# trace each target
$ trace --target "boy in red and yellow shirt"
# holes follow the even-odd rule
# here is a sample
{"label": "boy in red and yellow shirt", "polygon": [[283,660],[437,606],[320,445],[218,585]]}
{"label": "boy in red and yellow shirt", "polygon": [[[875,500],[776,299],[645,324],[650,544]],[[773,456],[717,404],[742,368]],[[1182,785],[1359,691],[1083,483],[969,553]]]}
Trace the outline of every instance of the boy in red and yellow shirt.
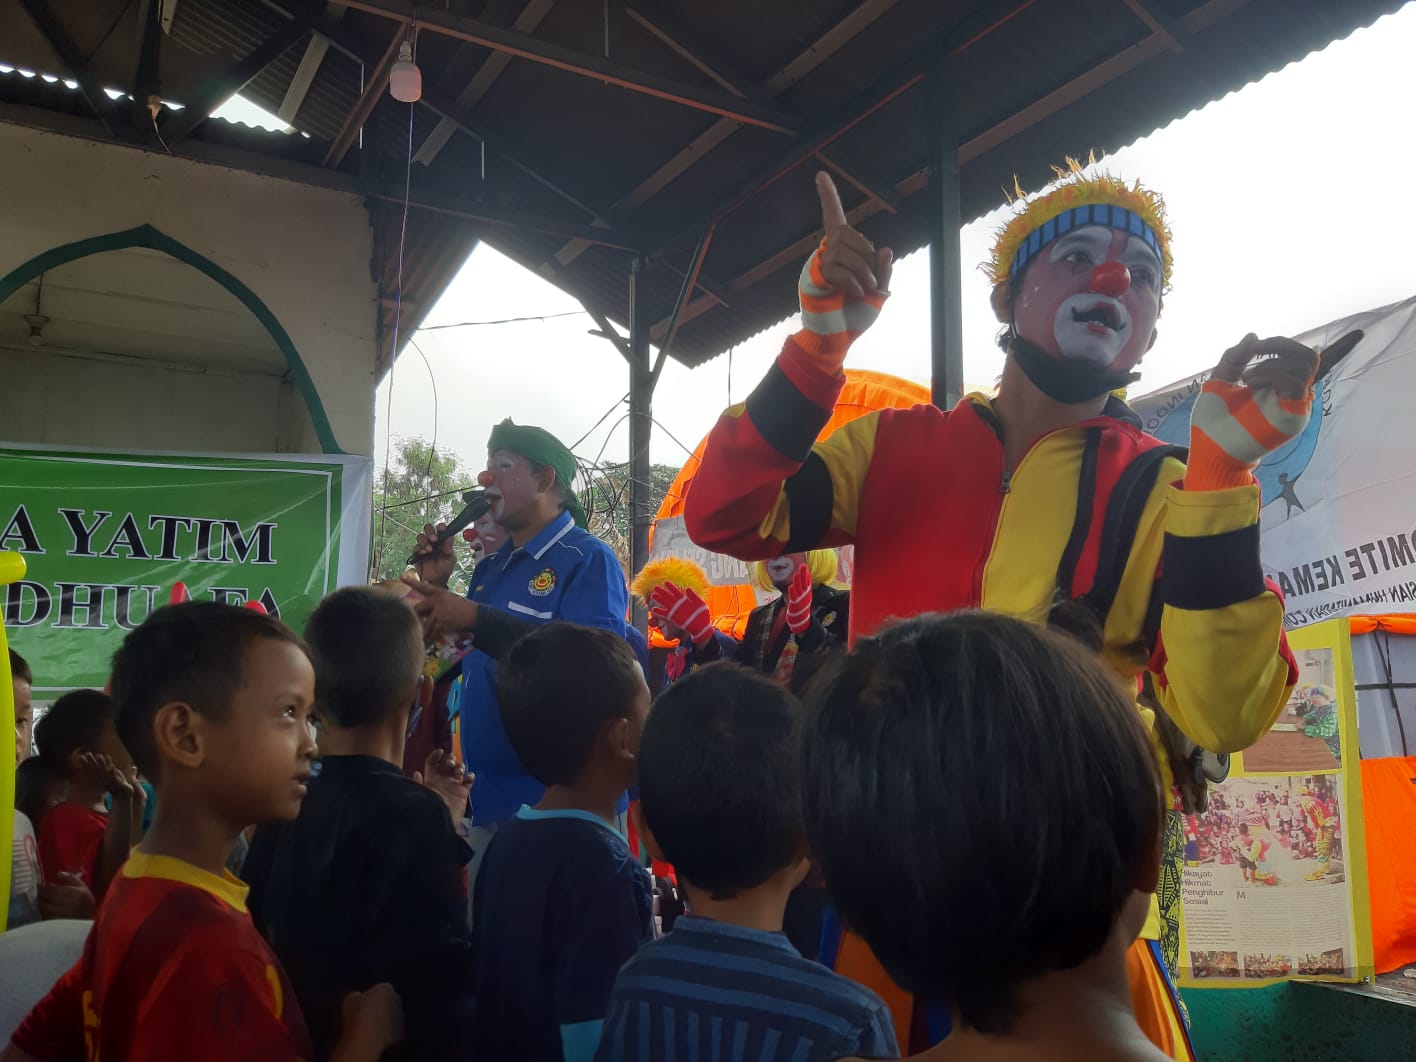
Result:
{"label": "boy in red and yellow shirt", "polygon": [[[163,608],[127,637],[114,660],[112,686],[117,734],[159,793],[152,828],[112,883],[80,960],[23,1021],[3,1056],[3,1062],[121,1059],[309,1059],[312,1055],[305,1024],[282,971],[245,911],[246,888],[224,869],[237,834],[249,823],[293,819],[299,809],[316,751],[308,720],[315,677],[305,647],[286,627],[264,614],[212,602]],[[399,997],[382,984],[345,1002],[345,1033],[330,1058],[375,1060],[402,1036]]]}

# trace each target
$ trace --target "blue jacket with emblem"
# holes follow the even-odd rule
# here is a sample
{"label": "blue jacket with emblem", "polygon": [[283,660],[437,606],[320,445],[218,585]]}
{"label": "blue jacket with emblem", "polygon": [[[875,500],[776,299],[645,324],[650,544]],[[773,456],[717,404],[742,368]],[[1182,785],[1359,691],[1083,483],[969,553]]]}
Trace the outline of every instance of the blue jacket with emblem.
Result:
{"label": "blue jacket with emblem", "polygon": [[494,683],[498,657],[529,627],[556,620],[605,629],[626,637],[628,594],[621,565],[609,547],[591,533],[576,526],[570,514],[564,513],[521,548],[509,541],[475,567],[468,597],[486,610],[479,618],[474,650],[463,659],[464,687],[459,704],[462,750],[467,767],[477,775],[472,796],[474,825],[496,824],[512,817],[521,806],[537,804],[544,787],[527,773],[509,743],[501,722]]}

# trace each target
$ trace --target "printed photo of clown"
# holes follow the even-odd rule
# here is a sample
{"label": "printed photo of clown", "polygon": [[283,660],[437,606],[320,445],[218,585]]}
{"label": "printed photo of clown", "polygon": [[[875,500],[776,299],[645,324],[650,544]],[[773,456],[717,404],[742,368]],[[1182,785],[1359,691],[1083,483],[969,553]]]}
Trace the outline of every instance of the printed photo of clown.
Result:
{"label": "printed photo of clown", "polygon": [[1346,877],[1342,841],[1339,775],[1233,778],[1212,788],[1205,813],[1184,816],[1186,870],[1209,868],[1216,870],[1215,884],[1222,888],[1301,886],[1343,882]]}
{"label": "printed photo of clown", "polygon": [[1252,746],[1243,752],[1243,769],[1247,772],[1275,772],[1291,773],[1334,770],[1341,767],[1342,747],[1339,705],[1334,673],[1333,653],[1330,648],[1295,650],[1300,677],[1276,723]]}

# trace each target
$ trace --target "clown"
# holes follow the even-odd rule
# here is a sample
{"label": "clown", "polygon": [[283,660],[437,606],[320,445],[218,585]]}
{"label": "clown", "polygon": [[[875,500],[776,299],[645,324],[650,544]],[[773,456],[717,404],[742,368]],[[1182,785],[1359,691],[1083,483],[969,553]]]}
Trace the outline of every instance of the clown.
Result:
{"label": "clown", "polygon": [[751,612],[737,660],[774,677],[778,682],[799,688],[816,661],[808,659],[844,642],[848,628],[850,595],[832,587],[839,565],[834,550],[816,550],[788,554],[752,564],[749,571],[754,589],[779,596]]}
{"label": "clown", "polygon": [[650,621],[667,639],[677,642],[665,663],[663,690],[704,664],[720,658],[732,658],[738,647],[737,639],[714,628],[709,610],[703,596],[708,589],[708,578],[702,567],[685,558],[666,557],[646,564],[631,583],[630,590],[650,610]]}
{"label": "clown", "polygon": [[1300,808],[1309,823],[1315,839],[1315,853],[1317,864],[1314,870],[1304,877],[1309,881],[1318,881],[1333,871],[1330,864],[1334,839],[1336,835],[1336,812],[1323,797],[1304,786],[1300,793]]}
{"label": "clown", "polygon": [[849,593],[830,586],[838,571],[836,555],[831,549],[784,555],[749,566],[754,589],[779,596],[750,613],[742,643],[714,629],[702,595],[707,579],[698,566],[674,557],[646,565],[634,582],[633,591],[646,601],[656,624],[669,636],[679,638],[679,646],[666,667],[666,686],[692,668],[725,657],[769,675],[784,684],[799,688],[824,652],[844,642],[848,626]]}
{"label": "clown", "polygon": [[[1260,566],[1256,466],[1265,454],[1300,432],[1308,418],[1318,353],[1290,339],[1247,336],[1224,354],[1194,406],[1189,457],[1143,433],[1138,419],[1113,392],[1138,378],[1135,368],[1155,340],[1157,320],[1172,271],[1171,238],[1159,196],[1111,177],[1087,175],[1074,163],[1051,192],[1020,206],[1000,233],[987,266],[1006,359],[996,398],[973,393],[948,412],[929,406],[869,413],[817,442],[844,382],[843,363],[852,341],[874,321],[887,297],[893,256],[850,227],[834,185],[825,173],[816,179],[826,237],[800,274],[802,325],[746,403],[729,408],[712,431],[686,504],[686,526],[697,544],[749,560],[820,546],[855,545],[850,637],[870,637],[890,618],[963,608],[990,609],[1067,628],[1091,642],[1123,681],[1150,671],[1158,704],[1194,743],[1218,754],[1243,749],[1267,732],[1298,675],[1283,632],[1283,602]],[[1128,962],[1137,1018],[1152,1042],[1177,1059],[1193,1056],[1159,945],[1163,925],[1177,941],[1174,919],[1155,908]],[[923,1047],[947,1033],[948,1014],[923,1016],[889,980],[864,944],[846,935],[836,964],[889,999],[899,1028]]]}

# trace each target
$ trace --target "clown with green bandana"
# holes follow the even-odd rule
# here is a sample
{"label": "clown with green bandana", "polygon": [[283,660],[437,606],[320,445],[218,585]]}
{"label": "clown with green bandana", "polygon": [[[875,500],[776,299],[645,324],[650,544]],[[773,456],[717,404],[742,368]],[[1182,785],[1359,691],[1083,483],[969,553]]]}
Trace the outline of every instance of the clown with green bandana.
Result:
{"label": "clown with green bandana", "polygon": [[572,488],[577,466],[573,454],[554,436],[540,427],[517,425],[507,418],[495,427],[488,441],[488,467],[477,478],[492,506],[489,516],[504,529],[509,539],[475,566],[466,600],[445,589],[455,564],[452,540],[436,541],[437,529],[427,526],[418,541],[417,579],[407,578],[423,598],[416,606],[432,633],[472,632],[475,647],[463,660],[463,689],[459,705],[461,739],[467,768],[476,775],[473,831],[489,840],[497,825],[540,800],[544,787],[525,771],[508,742],[500,720],[495,687],[496,661],[514,641],[538,625],[555,620],[605,629],[627,637],[628,594],[622,569],[612,549],[586,529],[586,515]]}

